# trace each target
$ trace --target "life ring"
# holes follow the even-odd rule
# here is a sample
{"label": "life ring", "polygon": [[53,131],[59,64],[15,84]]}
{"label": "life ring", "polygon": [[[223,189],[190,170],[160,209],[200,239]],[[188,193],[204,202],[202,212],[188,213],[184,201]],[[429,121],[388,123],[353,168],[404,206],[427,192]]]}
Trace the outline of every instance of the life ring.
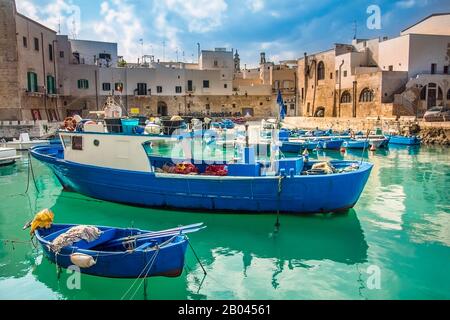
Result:
{"label": "life ring", "polygon": [[66,117],[64,121],[64,128],[69,131],[75,131],[77,124],[76,120],[72,117]]}

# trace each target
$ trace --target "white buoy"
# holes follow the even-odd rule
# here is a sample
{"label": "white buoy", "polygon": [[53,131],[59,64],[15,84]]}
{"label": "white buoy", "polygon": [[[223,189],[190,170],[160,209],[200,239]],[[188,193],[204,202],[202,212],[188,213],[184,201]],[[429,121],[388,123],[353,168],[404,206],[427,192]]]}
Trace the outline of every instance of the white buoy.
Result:
{"label": "white buoy", "polygon": [[88,268],[96,264],[96,262],[92,256],[86,254],[78,253],[74,253],[70,255],[70,259],[73,264],[81,268]]}

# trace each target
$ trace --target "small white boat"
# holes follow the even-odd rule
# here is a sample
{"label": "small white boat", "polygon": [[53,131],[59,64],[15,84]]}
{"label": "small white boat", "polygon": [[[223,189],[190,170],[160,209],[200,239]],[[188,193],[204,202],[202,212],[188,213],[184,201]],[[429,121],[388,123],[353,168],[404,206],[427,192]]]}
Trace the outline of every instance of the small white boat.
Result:
{"label": "small white boat", "polygon": [[0,148],[0,166],[13,164],[16,160],[20,159],[22,157],[19,155],[17,155],[16,149],[12,148]]}
{"label": "small white boat", "polygon": [[49,140],[31,140],[28,133],[21,133],[19,139],[13,139],[15,140],[9,142],[3,143],[3,147],[8,148],[13,148],[16,150],[29,150],[31,147],[39,145],[46,145],[50,144]]}
{"label": "small white boat", "polygon": [[387,141],[387,139],[383,138],[376,138],[374,139],[369,139],[369,143],[371,147],[377,149],[383,146]]}

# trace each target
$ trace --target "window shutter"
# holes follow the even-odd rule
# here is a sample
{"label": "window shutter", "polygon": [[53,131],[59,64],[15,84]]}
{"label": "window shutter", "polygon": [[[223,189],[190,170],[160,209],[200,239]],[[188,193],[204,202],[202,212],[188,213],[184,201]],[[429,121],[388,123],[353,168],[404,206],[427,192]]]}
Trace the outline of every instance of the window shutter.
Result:
{"label": "window shutter", "polygon": [[27,82],[28,86],[27,88],[30,93],[32,90],[31,74],[29,71],[27,74]]}

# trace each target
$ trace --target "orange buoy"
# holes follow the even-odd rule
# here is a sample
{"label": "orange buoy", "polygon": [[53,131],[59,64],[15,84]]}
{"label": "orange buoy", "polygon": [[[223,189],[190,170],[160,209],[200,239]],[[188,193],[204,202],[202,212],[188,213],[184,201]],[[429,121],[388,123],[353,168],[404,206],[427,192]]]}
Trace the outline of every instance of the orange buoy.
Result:
{"label": "orange buoy", "polygon": [[373,145],[371,145],[370,150],[371,151],[376,151],[376,147]]}
{"label": "orange buoy", "polygon": [[341,153],[345,153],[346,152],[346,148],[345,147],[341,147],[340,150]]}

